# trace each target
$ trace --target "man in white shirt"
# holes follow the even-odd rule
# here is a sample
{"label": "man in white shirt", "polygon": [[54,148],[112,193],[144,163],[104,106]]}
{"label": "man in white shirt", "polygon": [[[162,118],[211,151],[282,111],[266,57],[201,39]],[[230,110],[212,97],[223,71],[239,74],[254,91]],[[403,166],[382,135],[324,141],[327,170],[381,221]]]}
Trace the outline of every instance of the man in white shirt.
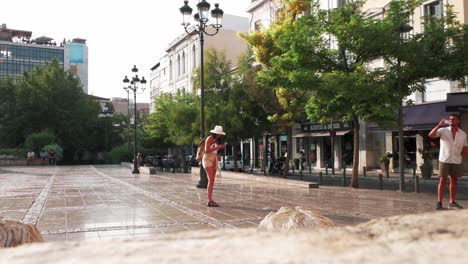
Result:
{"label": "man in white shirt", "polygon": [[440,137],[439,169],[440,180],[438,187],[438,201],[436,207],[437,210],[442,209],[442,202],[447,176],[450,176],[450,185],[449,189],[450,195],[450,202],[447,209],[460,209],[464,208],[455,201],[458,176],[459,177],[463,176],[462,153],[468,158],[468,145],[466,133],[459,128],[460,121],[458,116],[452,114],[448,120],[442,119],[436,127],[429,132],[429,137],[433,138]]}

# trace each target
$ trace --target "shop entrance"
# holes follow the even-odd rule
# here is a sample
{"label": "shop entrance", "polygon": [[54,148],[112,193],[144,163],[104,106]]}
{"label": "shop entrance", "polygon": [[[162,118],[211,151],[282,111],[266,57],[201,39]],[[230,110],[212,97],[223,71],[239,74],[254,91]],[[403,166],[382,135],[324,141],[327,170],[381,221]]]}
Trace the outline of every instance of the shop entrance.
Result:
{"label": "shop entrance", "polygon": [[331,168],[332,163],[331,146],[331,138],[329,137],[324,137],[323,143],[324,141],[323,148],[323,159],[324,167],[329,168]]}
{"label": "shop entrance", "polygon": [[[416,139],[417,131],[405,131],[404,133],[403,142],[405,150],[404,165],[405,168],[416,168],[416,158],[417,154],[416,143]],[[393,132],[393,156],[394,168],[399,167],[399,138],[397,132]]]}

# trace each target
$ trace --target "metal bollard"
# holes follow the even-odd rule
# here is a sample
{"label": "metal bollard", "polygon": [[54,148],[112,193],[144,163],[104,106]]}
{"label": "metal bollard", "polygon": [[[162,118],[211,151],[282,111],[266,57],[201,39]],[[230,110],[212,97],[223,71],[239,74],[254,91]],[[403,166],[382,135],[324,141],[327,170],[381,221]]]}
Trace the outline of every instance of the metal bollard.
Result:
{"label": "metal bollard", "polygon": [[378,175],[379,183],[379,189],[382,190],[383,190],[383,175],[381,174]]}
{"label": "metal bollard", "polygon": [[312,167],[309,163],[309,174],[312,174]]}
{"label": "metal bollard", "polygon": [[346,187],[347,183],[346,185],[346,167],[344,164],[343,168],[342,181],[343,187]]}
{"label": "metal bollard", "polygon": [[326,165],[326,170],[325,174],[328,175],[328,167]]}
{"label": "metal bollard", "polygon": [[419,185],[419,179],[418,175],[415,174],[414,176],[415,192],[418,193],[420,192]]}
{"label": "metal bollard", "polygon": [[413,177],[417,176],[416,175],[416,168],[413,168]]}
{"label": "metal bollard", "polygon": [[319,172],[319,185],[323,185],[323,173],[321,172]]}
{"label": "metal bollard", "polygon": [[366,177],[366,166],[363,166],[363,176]]}

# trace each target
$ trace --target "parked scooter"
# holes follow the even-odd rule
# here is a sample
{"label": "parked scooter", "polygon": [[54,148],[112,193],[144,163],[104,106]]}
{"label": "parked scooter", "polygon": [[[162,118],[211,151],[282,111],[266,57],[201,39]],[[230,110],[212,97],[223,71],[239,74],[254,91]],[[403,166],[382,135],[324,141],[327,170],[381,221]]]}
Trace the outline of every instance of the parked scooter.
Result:
{"label": "parked scooter", "polygon": [[270,162],[268,172],[271,175],[282,175],[283,167],[284,163],[284,158],[278,158],[280,159],[275,159]]}

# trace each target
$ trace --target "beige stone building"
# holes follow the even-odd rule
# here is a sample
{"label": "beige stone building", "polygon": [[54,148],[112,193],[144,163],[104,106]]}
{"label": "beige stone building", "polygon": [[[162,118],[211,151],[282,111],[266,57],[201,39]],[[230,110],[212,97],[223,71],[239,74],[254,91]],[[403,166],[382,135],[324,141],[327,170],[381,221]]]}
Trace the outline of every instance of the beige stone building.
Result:
{"label": "beige stone building", "polygon": [[[406,155],[409,160],[405,166],[410,167],[416,167],[418,171],[423,162],[422,158],[418,150],[423,149],[423,136],[427,134],[442,118],[448,118],[448,115],[453,112],[460,114],[462,121],[461,127],[464,131],[468,131],[468,115],[465,110],[468,109],[468,90],[466,86],[461,86],[459,82],[437,79],[429,79],[424,81],[425,92],[416,92],[404,100],[411,100],[416,104],[413,106],[404,107],[404,142]],[[398,138],[395,130],[390,130],[384,131],[371,125],[367,124],[365,130],[361,131],[362,138],[365,139],[360,161],[361,166],[366,166],[370,168],[374,168],[378,166],[378,157],[384,152],[398,153]],[[430,16],[441,17],[446,15],[446,5],[452,5],[458,20],[464,24],[468,23],[468,0],[427,0],[414,10],[411,20],[412,31],[408,33],[409,37],[415,33],[421,33],[423,22],[423,16]],[[392,0],[372,0],[367,2],[363,8],[363,12],[368,15],[375,17],[384,16],[389,4]],[[454,101],[466,101],[465,106],[453,106]],[[433,162],[435,170],[437,171],[437,152],[433,157]],[[468,171],[468,161],[464,160],[465,171]],[[395,170],[398,165],[394,163],[390,165]],[[466,108],[461,111],[457,107]],[[376,61],[376,65],[381,64]]]}
{"label": "beige stone building", "polygon": [[[468,96],[466,87],[460,87],[458,82],[436,79],[424,81],[425,91],[412,94],[406,100],[412,100],[417,105],[410,107],[404,107],[404,140],[406,152],[409,157],[405,166],[419,168],[423,161],[418,151],[423,145],[422,137],[439,122],[441,118],[448,117],[449,113],[447,109],[447,96],[457,97]],[[341,169],[345,163],[350,168],[351,160],[343,161],[352,153],[353,147],[352,126],[348,123],[336,121],[332,124],[324,125],[309,123],[297,124],[293,137],[293,158],[298,158],[301,149],[305,150],[307,160],[306,165],[315,168],[323,168],[329,165],[332,156],[334,168]],[[398,138],[396,130],[384,130],[370,124],[362,123],[359,135],[361,139],[359,148],[360,158],[360,171],[364,166],[368,169],[374,169],[379,168],[379,156],[387,152],[398,153]],[[421,30],[422,17],[427,15],[436,16],[442,16],[446,14],[445,5],[453,5],[458,18],[461,23],[468,23],[468,0],[427,0],[414,10],[411,26],[413,30],[407,33],[408,37]],[[250,30],[260,30],[269,26],[275,18],[279,5],[278,1],[272,0],[256,0],[251,3],[247,10],[250,14]],[[287,142],[285,135],[278,134],[254,141],[255,147],[251,147],[251,156],[260,159],[264,156],[264,150],[278,158]],[[378,18],[384,16],[390,0],[368,0],[361,11],[368,16]],[[329,9],[341,7],[344,0],[320,0],[321,9]],[[468,114],[462,112],[462,129],[468,132]],[[332,144],[329,134],[331,125],[338,132]],[[383,67],[383,61],[376,61],[372,67]],[[434,157],[435,168],[437,171],[437,153]],[[397,170],[398,164],[392,163],[393,170]],[[468,172],[468,165],[465,160],[465,167]]]}
{"label": "beige stone building", "polygon": [[[174,93],[178,90],[193,91],[192,77],[196,68],[200,66],[200,43],[198,34],[193,34],[193,28],[187,28],[191,34],[185,33],[182,34],[170,43],[164,53],[151,69],[150,79],[149,83],[150,89],[150,111],[154,110],[154,99],[164,93]],[[227,58],[235,65],[240,55],[247,50],[246,43],[237,36],[238,32],[248,32],[248,18],[225,14],[223,20],[223,26],[215,36],[205,36],[204,41],[204,50],[210,49],[214,49],[225,52]]]}

